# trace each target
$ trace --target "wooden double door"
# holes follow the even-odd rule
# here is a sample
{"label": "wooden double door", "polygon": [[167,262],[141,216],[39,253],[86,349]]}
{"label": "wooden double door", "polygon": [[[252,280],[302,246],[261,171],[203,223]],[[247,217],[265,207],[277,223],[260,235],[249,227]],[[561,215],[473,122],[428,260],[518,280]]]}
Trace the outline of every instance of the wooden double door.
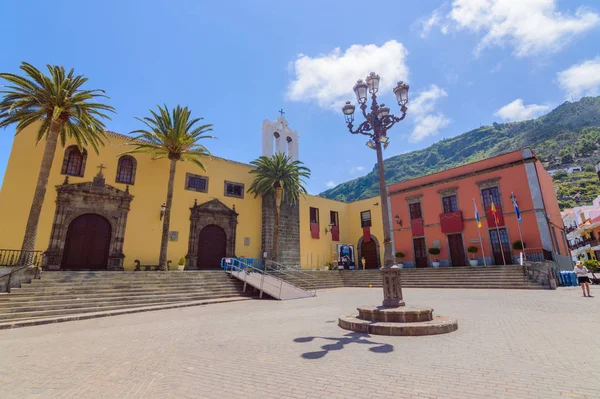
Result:
{"label": "wooden double door", "polygon": [[428,260],[426,246],[425,238],[421,237],[419,238],[414,238],[413,241],[414,256],[415,260],[415,264],[417,268],[423,268],[428,267]]}
{"label": "wooden double door", "polygon": [[499,229],[495,229],[489,230],[490,241],[492,247],[493,257],[495,265],[513,264],[513,261],[511,247],[507,231],[504,227]]}
{"label": "wooden double door", "polygon": [[368,242],[363,241],[361,245],[361,257],[365,257],[365,269],[379,269],[377,243],[372,239]]}
{"label": "wooden double door", "polygon": [[447,236],[448,240],[449,251],[451,264],[453,266],[467,266],[463,239],[462,234],[458,234],[452,234]]}
{"label": "wooden double door", "polygon": [[208,225],[201,230],[199,235],[198,250],[198,261],[197,263],[198,269],[216,269],[220,267],[221,259],[226,257],[226,241],[227,239],[225,231],[220,227],[216,225]]}
{"label": "wooden double door", "polygon": [[111,236],[111,226],[107,219],[97,214],[84,214],[74,219],[70,224],[68,228],[62,260],[61,269],[82,270],[106,270],[107,268]]}

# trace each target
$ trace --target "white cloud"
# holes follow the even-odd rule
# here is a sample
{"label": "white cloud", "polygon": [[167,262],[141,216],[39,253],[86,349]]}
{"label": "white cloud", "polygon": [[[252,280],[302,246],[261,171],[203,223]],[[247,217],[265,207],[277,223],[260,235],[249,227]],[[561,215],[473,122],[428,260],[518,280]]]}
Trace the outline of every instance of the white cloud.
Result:
{"label": "white cloud", "polygon": [[380,91],[389,92],[399,80],[406,80],[408,76],[408,67],[405,62],[408,53],[404,46],[395,40],[391,40],[379,46],[373,44],[367,45],[352,45],[343,52],[338,48],[334,49],[331,53],[315,57],[300,54],[291,69],[295,75],[293,81],[289,84],[287,94],[288,98],[295,101],[309,101],[314,100],[323,108],[333,108],[338,112],[344,102],[355,98],[352,88],[358,79],[363,79],[372,71],[377,72],[382,78],[380,85]]}
{"label": "white cloud", "polygon": [[430,17],[421,21],[422,25],[421,35],[420,33],[421,38],[426,38],[429,34],[431,30],[434,26],[440,25],[443,19],[441,15],[441,9],[437,9],[432,12]]}
{"label": "white cloud", "polygon": [[582,96],[586,96],[598,95],[600,92],[600,56],[593,60],[588,60],[581,63],[573,65],[567,69],[558,73],[557,75],[558,83],[565,92],[568,97],[575,97],[576,99]]}
{"label": "white cloud", "polygon": [[326,183],[326,187],[328,188],[332,188],[336,186],[336,183],[332,182],[334,181],[330,181]]}
{"label": "white cloud", "polygon": [[418,142],[430,136],[436,135],[441,129],[449,125],[450,121],[442,112],[435,113],[435,109],[438,101],[442,98],[447,97],[447,92],[436,85],[431,85],[428,89],[419,93],[416,97],[409,105],[409,114],[413,116],[415,125],[409,139],[412,142]]}
{"label": "white cloud", "polygon": [[498,116],[506,121],[520,121],[534,118],[542,114],[550,109],[550,105],[543,105],[533,104],[525,105],[522,99],[517,99],[512,102],[502,107],[496,111],[494,115]]}
{"label": "white cloud", "polygon": [[[448,24],[456,29],[464,29],[479,33],[483,35],[476,49],[476,54],[487,47],[509,45],[514,47],[514,53],[519,57],[557,51],[570,42],[573,38],[598,25],[600,18],[598,14],[580,7],[571,15],[557,11],[557,0],[454,0],[451,5],[451,11],[443,18],[439,17],[439,9],[434,10],[428,21],[441,27],[442,31],[448,30]],[[424,33],[426,26],[429,31],[433,25],[424,25]]]}
{"label": "white cloud", "polygon": [[356,167],[351,167],[350,171],[349,171],[351,175],[354,175],[365,171],[365,167],[361,166],[354,166]]}

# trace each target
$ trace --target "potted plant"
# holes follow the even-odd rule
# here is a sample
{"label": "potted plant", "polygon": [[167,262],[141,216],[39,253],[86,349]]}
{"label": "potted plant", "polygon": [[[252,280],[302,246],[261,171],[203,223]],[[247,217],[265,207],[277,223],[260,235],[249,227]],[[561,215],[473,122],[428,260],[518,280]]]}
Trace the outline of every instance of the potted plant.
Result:
{"label": "potted plant", "polygon": [[434,259],[433,261],[432,259],[432,265],[434,268],[438,268],[440,266],[439,257],[436,255],[439,255],[441,251],[440,250],[439,248],[429,248],[428,252],[429,252],[430,255],[433,255]]}
{"label": "potted plant", "polygon": [[185,269],[186,261],[185,257],[181,257],[178,263],[178,271],[183,271]]}
{"label": "potted plant", "polygon": [[395,255],[395,256],[397,260],[397,265],[399,268],[403,268],[402,259],[403,257],[404,259],[405,255],[403,252],[397,252]]}
{"label": "potted plant", "polygon": [[512,245],[513,250],[517,251],[521,251],[523,250],[525,246],[523,242],[519,240],[516,240]]}
{"label": "potted plant", "polygon": [[585,267],[589,270],[592,275],[592,279],[591,280],[593,284],[600,284],[600,279],[596,277],[594,273],[600,268],[600,263],[596,260],[585,260],[583,263],[584,267]]}
{"label": "potted plant", "polygon": [[470,266],[478,266],[478,261],[475,257],[475,255],[478,251],[478,248],[475,246],[470,246],[467,248],[467,252],[471,254],[471,258],[469,261]]}

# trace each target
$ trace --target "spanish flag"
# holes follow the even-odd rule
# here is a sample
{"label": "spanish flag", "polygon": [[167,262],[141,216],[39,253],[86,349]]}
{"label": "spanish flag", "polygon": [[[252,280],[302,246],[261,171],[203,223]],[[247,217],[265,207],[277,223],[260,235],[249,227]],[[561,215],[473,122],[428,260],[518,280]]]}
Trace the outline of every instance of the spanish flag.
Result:
{"label": "spanish flag", "polygon": [[499,222],[497,215],[496,208],[492,198],[490,198],[491,202],[491,210],[494,220],[496,224],[497,226]]}
{"label": "spanish flag", "polygon": [[474,197],[473,200],[475,211],[475,216],[477,223],[478,228],[481,228],[482,224],[481,221],[476,204]]}

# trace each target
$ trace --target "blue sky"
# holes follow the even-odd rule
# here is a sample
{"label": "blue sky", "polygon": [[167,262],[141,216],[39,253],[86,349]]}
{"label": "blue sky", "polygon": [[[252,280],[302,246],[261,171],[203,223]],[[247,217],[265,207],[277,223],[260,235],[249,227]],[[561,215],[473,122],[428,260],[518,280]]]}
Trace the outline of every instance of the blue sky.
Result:
{"label": "blue sky", "polygon": [[[16,72],[22,60],[41,67],[48,63],[63,65],[89,77],[88,88],[105,88],[118,112],[107,125],[110,130],[125,133],[140,127],[134,116],[145,116],[156,104],[185,105],[214,125],[215,140],[208,144],[213,154],[247,163],[261,154],[260,126],[265,118],[275,119],[283,106],[290,126],[300,134],[300,159],[313,170],[308,191],[318,193],[334,185],[357,177],[374,168],[375,153],[365,146],[365,138],[351,135],[347,130],[339,106],[346,99],[355,101],[351,89],[354,82],[373,70],[382,76],[382,101],[398,112],[390,88],[401,78],[411,84],[408,117],[390,132],[391,142],[384,156],[388,157],[424,147],[439,140],[493,122],[528,119],[537,116],[567,100],[600,93],[600,4],[591,0],[467,0],[411,2],[379,1],[370,14],[365,2],[303,1],[204,2],[192,1],[40,1],[4,3],[0,34],[4,39],[0,62],[0,72]],[[0,131],[0,179],[4,174],[14,130]]]}

